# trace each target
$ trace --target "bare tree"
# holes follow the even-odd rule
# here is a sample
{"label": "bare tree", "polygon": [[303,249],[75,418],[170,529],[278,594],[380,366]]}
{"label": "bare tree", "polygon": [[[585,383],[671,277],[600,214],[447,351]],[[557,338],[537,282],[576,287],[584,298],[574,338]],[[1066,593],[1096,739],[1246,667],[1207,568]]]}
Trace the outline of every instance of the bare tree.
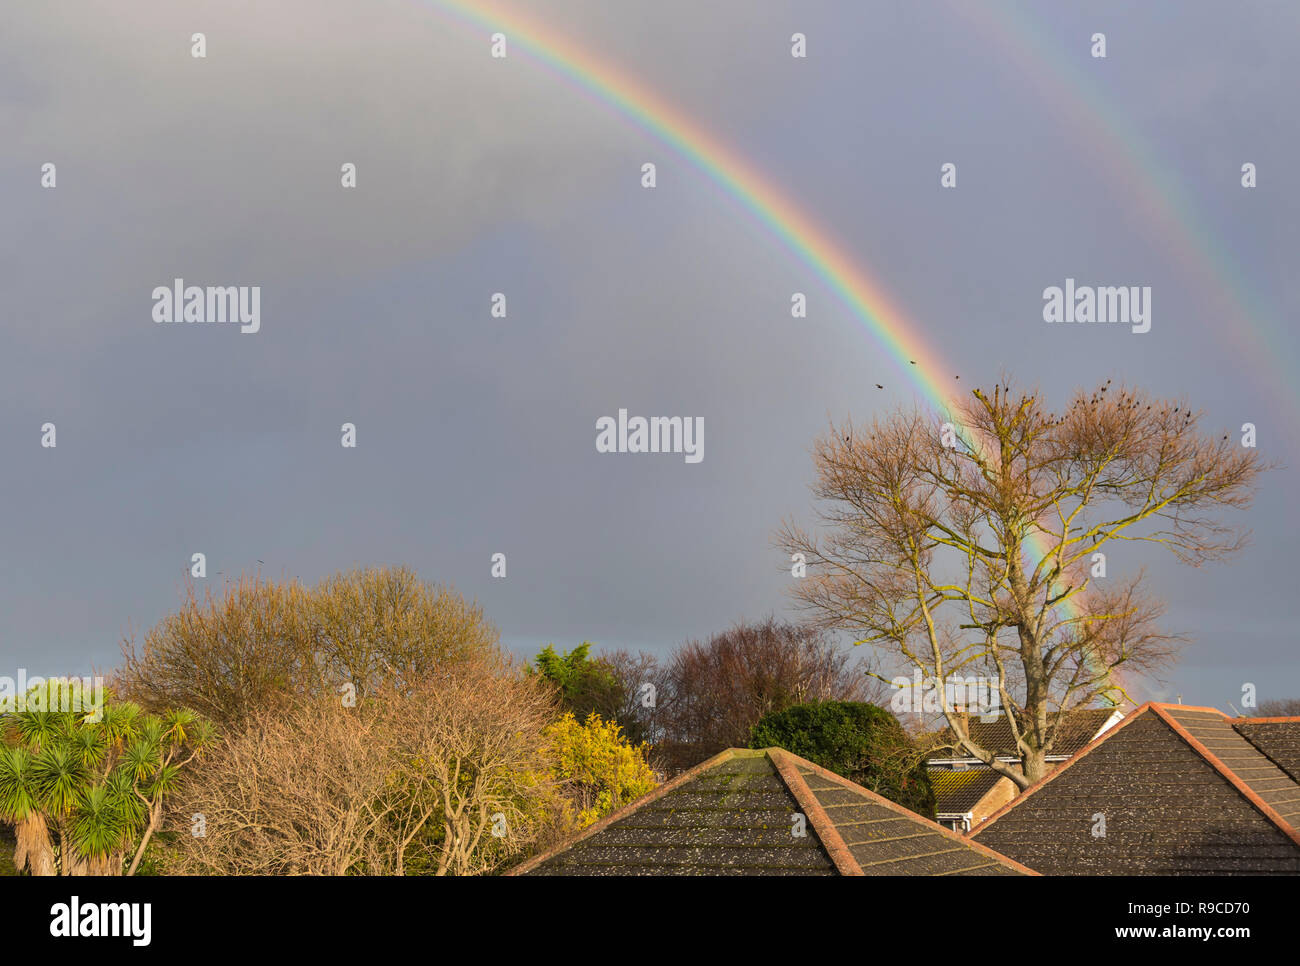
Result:
{"label": "bare tree", "polygon": [[274,705],[323,694],[335,694],[348,685],[361,696],[381,683],[418,679],[446,663],[488,652],[496,646],[498,634],[479,608],[449,589],[427,584],[406,568],[374,568],[333,576],[310,589],[295,581],[279,583],[244,577],[221,593],[199,596],[191,583],[179,611],[165,618],[146,635],[141,649],[131,639],[123,643],[124,662],[113,683],[116,691],[150,709],[188,706],[224,728],[237,728],[252,715]]}
{"label": "bare tree", "polygon": [[811,627],[769,620],[756,624],[742,622],[704,642],[692,641],[677,647],[665,665],[657,700],[659,735],[656,754],[671,772],[687,768],[729,747],[747,747],[752,727],[766,714],[798,704],[819,700],[868,701],[876,690],[875,680],[867,676],[865,663],[836,645],[830,635]]}
{"label": "bare tree", "polygon": [[[557,790],[551,782],[551,761],[543,731],[557,713],[552,691],[506,662],[494,664],[477,661],[459,665],[412,692],[410,699],[392,702],[391,727],[400,737],[400,797],[425,803],[437,828],[429,837],[427,870],[439,874],[481,874],[518,855],[551,827],[551,804],[557,802]],[[409,835],[392,838],[400,848],[391,849],[400,862],[406,842],[414,840]]]}
{"label": "bare tree", "polygon": [[[634,654],[622,649],[600,654],[600,658],[618,684],[617,701],[611,715],[622,727],[627,738],[633,744],[648,743],[653,746],[663,739],[659,702],[660,693],[668,693],[668,687],[666,670],[656,655],[645,651]],[[651,762],[657,767],[661,766],[651,749]]]}
{"label": "bare tree", "polygon": [[295,581],[280,584],[243,577],[219,595],[209,590],[200,598],[193,583],[187,583],[180,610],[166,617],[147,634],[140,650],[130,638],[122,643],[124,662],[110,682],[114,691],[150,710],[188,705],[224,729],[241,722],[284,698],[320,691],[320,680],[311,654],[310,591]]}
{"label": "bare tree", "polygon": [[1295,717],[1300,716],[1300,698],[1293,698],[1289,699],[1279,699],[1262,702],[1252,716],[1261,717]]}
{"label": "bare tree", "polygon": [[204,874],[481,874],[522,852],[551,829],[556,800],[542,731],[556,710],[549,691],[502,660],[483,658],[458,662],[424,677],[379,684],[354,708],[335,697],[316,696],[255,714],[244,731],[220,743],[188,788],[179,813],[203,818],[202,836],[177,828],[176,870]]}
{"label": "bare tree", "polygon": [[343,875],[360,867],[373,853],[392,803],[383,794],[390,750],[378,716],[363,709],[344,709],[338,699],[316,696],[286,710],[254,712],[244,732],[223,738],[189,785],[177,811],[185,818],[176,829],[176,871],[212,875]]}
{"label": "bare tree", "polygon": [[401,687],[404,681],[418,681],[451,662],[488,655],[498,644],[498,631],[486,618],[481,607],[448,588],[422,582],[413,571],[403,567],[383,567],[355,571],[326,578],[313,590],[310,617],[313,650],[326,680],[336,687],[342,682],[352,682],[362,694],[384,682]]}
{"label": "bare tree", "polygon": [[[969,753],[1025,787],[1044,776],[1060,711],[1126,698],[1119,672],[1151,673],[1171,660],[1179,640],[1157,628],[1161,607],[1142,592],[1141,575],[1098,582],[1100,553],[1134,543],[1158,544],[1193,566],[1227,556],[1241,546],[1244,536],[1218,522],[1216,511],[1247,506],[1264,465],[1253,448],[1198,432],[1199,415],[1182,404],[1151,399],[1107,382],[1092,393],[1077,393],[1063,413],[1050,412],[1039,393],[1019,393],[1006,384],[979,391],[937,420],[919,412],[899,412],[864,429],[834,425],[815,447],[816,494],[827,533],[817,537],[787,522],[777,540],[789,553],[804,553],[809,570],[793,592],[820,626],[842,628],[923,670],[925,684],[937,687],[947,723]],[[1003,763],[972,741],[964,720],[951,706],[944,683],[948,675],[988,675],[1023,760],[1023,770]]]}

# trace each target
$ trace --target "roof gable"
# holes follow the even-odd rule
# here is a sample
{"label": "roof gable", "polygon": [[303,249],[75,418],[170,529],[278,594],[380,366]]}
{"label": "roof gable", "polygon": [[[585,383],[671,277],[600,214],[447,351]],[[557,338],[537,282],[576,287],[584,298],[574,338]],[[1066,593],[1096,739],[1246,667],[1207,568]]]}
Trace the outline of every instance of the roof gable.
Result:
{"label": "roof gable", "polygon": [[731,749],[711,759],[603,820],[562,846],[524,863],[509,874],[559,875],[702,874],[780,875],[839,874],[1034,874],[1023,867],[853,783],[779,748],[757,750]]}
{"label": "roof gable", "polygon": [[[972,837],[1047,874],[1288,874],[1300,873],[1300,835],[1262,796],[1280,773],[1259,768],[1262,755],[1242,752],[1246,741],[1226,739],[1212,716],[1228,720],[1215,710],[1150,704],[1142,706],[1065,764],[982,823]],[[1207,739],[1250,777],[1235,772],[1195,734]],[[1288,797],[1284,787],[1274,797]]]}

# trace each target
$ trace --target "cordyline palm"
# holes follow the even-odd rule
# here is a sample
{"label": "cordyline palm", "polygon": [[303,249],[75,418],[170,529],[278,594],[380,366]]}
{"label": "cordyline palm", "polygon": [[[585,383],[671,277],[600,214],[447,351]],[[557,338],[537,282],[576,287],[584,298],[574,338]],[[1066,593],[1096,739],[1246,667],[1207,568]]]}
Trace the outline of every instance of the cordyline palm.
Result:
{"label": "cordyline palm", "polygon": [[75,714],[46,710],[29,710],[4,716],[20,743],[17,747],[7,748],[0,780],[0,817],[14,824],[16,833],[15,865],[20,869],[28,864],[37,875],[53,875],[59,862],[55,852],[51,826],[58,827],[62,819],[77,803],[79,785],[87,773],[76,750],[65,745],[74,736]]}
{"label": "cordyline palm", "polygon": [[207,722],[188,709],[173,709],[158,717],[150,715],[143,720],[137,740],[124,752],[122,762],[129,768],[137,803],[148,822],[126,875],[135,875],[151,837],[161,824],[163,800],[175,790],[179,772],[201,752],[211,738],[211,729]]}
{"label": "cordyline palm", "polygon": [[115,793],[115,789],[106,781],[92,786],[80,796],[79,806],[68,823],[64,834],[77,859],[84,859],[87,872],[94,874],[111,874],[121,869],[121,859],[117,860],[117,869],[113,870],[113,858],[124,849],[138,823],[125,806],[133,800]]}
{"label": "cordyline palm", "polygon": [[[128,874],[135,874],[149,840],[161,822],[163,799],[174,790],[179,771],[198,754],[210,735],[207,724],[185,709],[158,716],[144,714],[138,706],[125,701],[102,708],[94,717],[68,711],[26,710],[3,715],[3,725],[15,743],[0,747],[0,819],[15,824],[18,841],[14,862],[19,869],[29,865],[34,875],[67,874],[120,874],[126,850],[139,838]],[[57,863],[53,834],[58,833]]]}
{"label": "cordyline palm", "polygon": [[15,825],[16,845],[14,860],[15,867],[20,870],[30,865],[33,875],[55,875],[55,861],[48,828],[33,771],[33,756],[26,747],[0,747],[0,819]]}
{"label": "cordyline palm", "polygon": [[110,747],[116,751],[120,751],[125,741],[131,738],[137,733],[143,713],[139,706],[130,702],[122,702],[106,706],[102,712],[101,731]]}

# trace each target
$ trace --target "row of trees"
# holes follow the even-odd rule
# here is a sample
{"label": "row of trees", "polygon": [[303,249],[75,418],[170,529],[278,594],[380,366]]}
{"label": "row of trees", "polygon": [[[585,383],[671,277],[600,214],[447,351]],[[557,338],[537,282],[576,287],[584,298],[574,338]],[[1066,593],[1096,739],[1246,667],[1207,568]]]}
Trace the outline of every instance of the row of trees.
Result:
{"label": "row of trees", "polygon": [[407,568],[372,568],[331,576],[313,588],[294,581],[277,582],[243,577],[220,594],[199,595],[190,583],[180,608],[149,631],[142,642],[125,641],[122,666],[114,678],[114,688],[152,710],[186,706],[224,730],[237,727],[272,708],[330,693],[361,702],[373,687],[413,684],[435,669],[494,653],[500,637],[481,609],[446,587],[426,584]]}
{"label": "row of trees", "polygon": [[759,623],[742,622],[707,639],[687,642],[665,656],[616,650],[592,658],[588,641],[561,655],[548,644],[533,661],[536,674],[555,683],[567,708],[581,719],[592,712],[618,722],[632,741],[652,745],[655,765],[671,776],[729,747],[748,747],[753,727],[766,715],[809,702],[883,700],[886,686],[868,674],[869,663],[838,646],[831,635],[813,628],[769,618]]}
{"label": "row of trees", "polygon": [[350,707],[328,693],[256,713],[225,742],[179,797],[178,814],[203,816],[202,835],[177,835],[172,864],[176,871],[210,874],[473,874],[488,871],[542,836],[553,819],[556,790],[546,769],[546,730],[555,710],[548,694],[497,660],[485,655],[446,664],[425,676],[373,683],[365,698]]}
{"label": "row of trees", "polygon": [[150,631],[141,645],[126,641],[123,666],[110,682],[107,701],[99,711],[22,708],[0,718],[0,819],[15,827],[15,867],[36,874],[134,874],[145,860],[150,871],[213,874],[472,874],[488,872],[591,822],[655,787],[643,748],[626,740],[617,724],[592,714],[579,721],[565,711],[556,688],[543,676],[528,674],[505,654],[481,610],[447,588],[425,585],[409,570],[384,568],[336,575],[315,586],[243,579],[222,595],[188,592],[179,610]]}
{"label": "row of trees", "polygon": [[[334,576],[315,586],[246,579],[201,597],[189,589],[180,607],[137,643],[129,640],[101,716],[31,710],[5,717],[6,741],[0,761],[0,816],[16,826],[16,865],[35,874],[135,873],[149,848],[150,871],[214,874],[470,874],[491,871],[595,821],[652,789],[659,780],[728,747],[748,745],[762,720],[771,732],[796,720],[771,716],[819,702],[835,702],[846,725],[878,685],[826,635],[776,620],[738,625],[705,641],[691,641],[664,658],[620,652],[593,658],[588,644],[561,655],[548,646],[526,670],[505,656],[481,611],[446,588],[426,585],[405,569],[378,569]],[[897,792],[906,780],[894,774],[907,737],[889,715],[890,749],[843,741],[827,752],[800,745],[812,758]]]}
{"label": "row of trees", "polygon": [[685,644],[662,661],[646,653],[633,658],[621,650],[593,657],[589,641],[562,655],[549,645],[536,657],[532,673],[554,682],[564,704],[574,714],[605,715],[648,744],[653,763],[668,775],[686,769],[727,748],[779,746],[812,761],[931,818],[935,807],[924,764],[931,736],[923,732],[911,736],[889,711],[864,699],[883,700],[883,684],[867,674],[865,665],[834,646],[826,634],[772,619],[758,624],[741,623],[705,641]]}

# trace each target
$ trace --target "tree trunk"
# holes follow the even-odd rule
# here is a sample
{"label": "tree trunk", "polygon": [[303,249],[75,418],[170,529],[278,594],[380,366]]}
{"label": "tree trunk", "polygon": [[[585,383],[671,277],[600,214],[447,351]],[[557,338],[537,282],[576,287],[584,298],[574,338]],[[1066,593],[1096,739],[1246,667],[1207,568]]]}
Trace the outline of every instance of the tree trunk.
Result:
{"label": "tree trunk", "polygon": [[161,797],[151,805],[149,822],[140,844],[126,873],[127,876],[134,876],[136,872],[151,838],[161,821],[162,810],[161,803]]}
{"label": "tree trunk", "polygon": [[69,845],[64,850],[63,870],[62,874],[66,876],[89,876],[98,874],[95,867],[96,860],[80,855],[74,848]]}
{"label": "tree trunk", "polygon": [[20,872],[28,866],[33,876],[56,876],[57,872],[54,850],[46,821],[41,813],[33,811],[26,817],[17,822],[15,827],[16,845],[14,856],[14,866]]}
{"label": "tree trunk", "polygon": [[1030,753],[1022,755],[1022,765],[1027,787],[1039,781],[1046,776],[1049,770],[1047,766],[1043,752],[1039,749],[1034,749]]}

